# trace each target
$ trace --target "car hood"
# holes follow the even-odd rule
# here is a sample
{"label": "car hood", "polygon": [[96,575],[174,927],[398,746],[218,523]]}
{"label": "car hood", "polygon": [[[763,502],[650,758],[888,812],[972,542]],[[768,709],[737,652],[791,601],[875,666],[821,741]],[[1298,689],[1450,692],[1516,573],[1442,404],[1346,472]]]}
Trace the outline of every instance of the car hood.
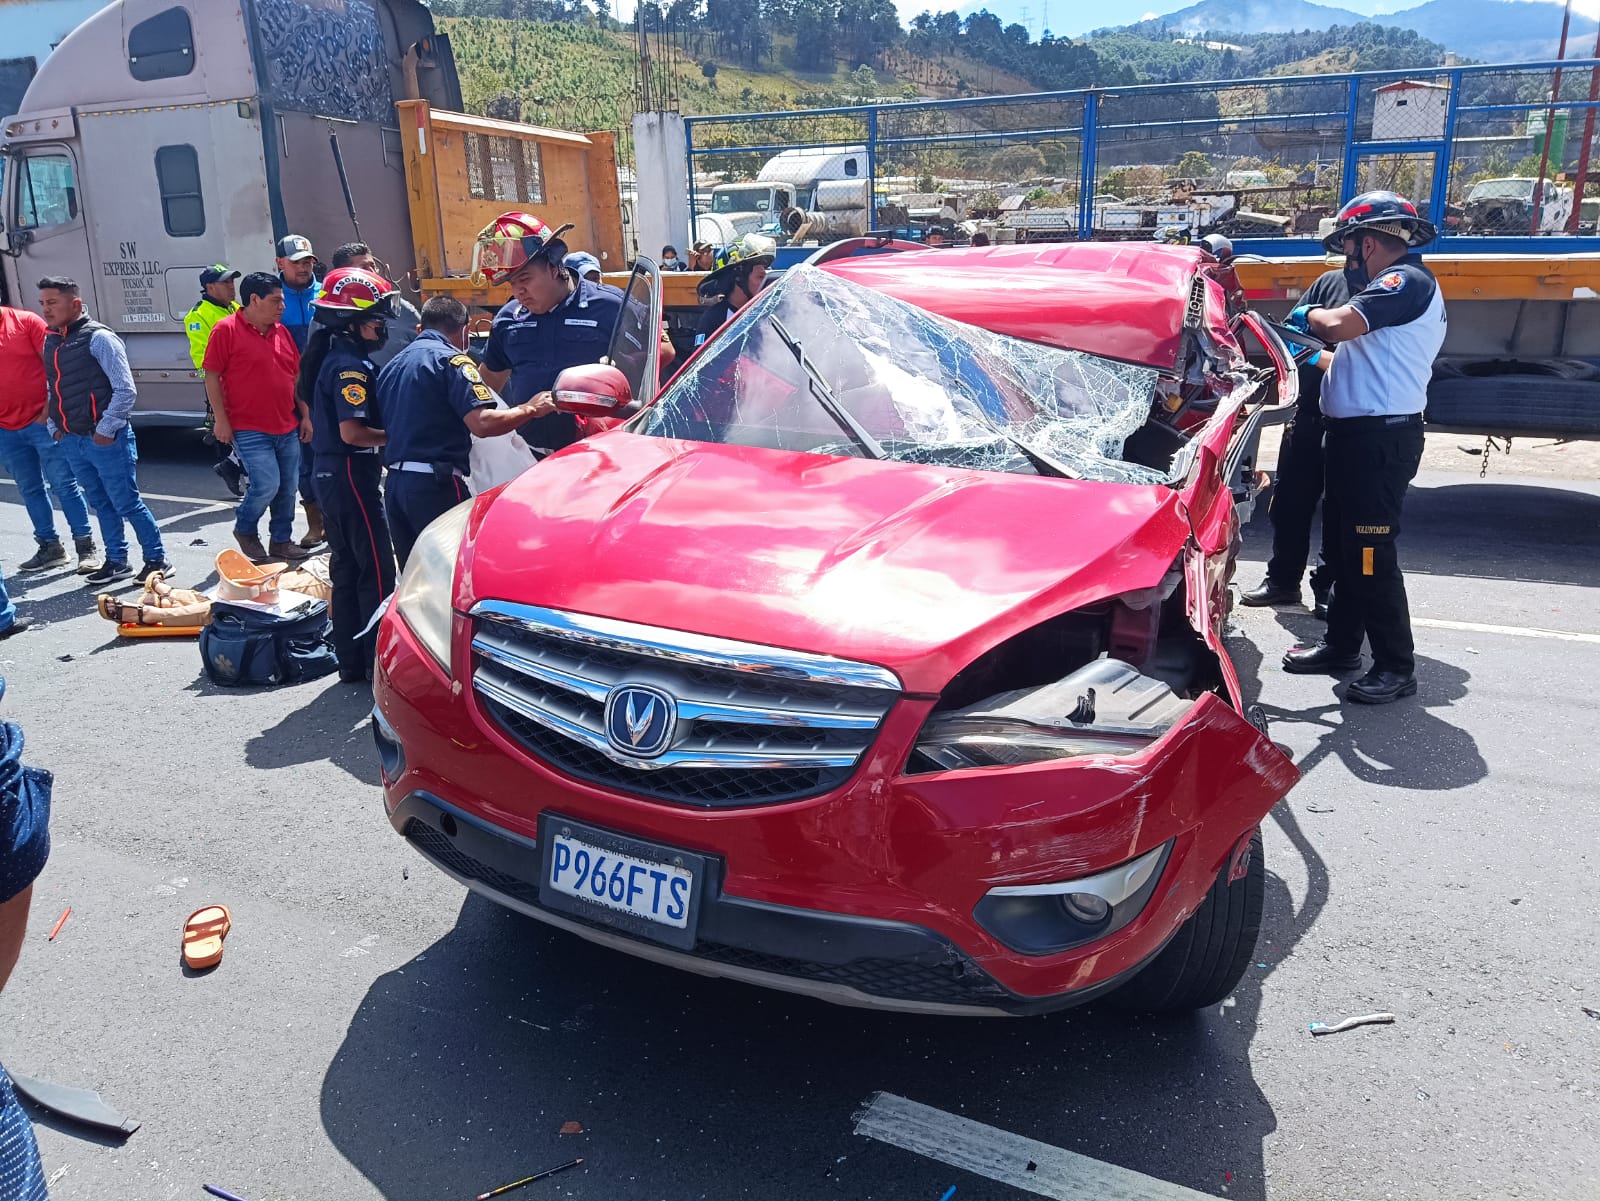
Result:
{"label": "car hood", "polygon": [[455,602],[463,611],[481,599],[501,599],[879,664],[897,672],[909,692],[933,693],[987,647],[1050,616],[1115,593],[1158,584],[1190,534],[1172,490],[1165,488],[1032,477],[672,440],[615,431],[578,444],[527,471],[481,507],[470,527]]}

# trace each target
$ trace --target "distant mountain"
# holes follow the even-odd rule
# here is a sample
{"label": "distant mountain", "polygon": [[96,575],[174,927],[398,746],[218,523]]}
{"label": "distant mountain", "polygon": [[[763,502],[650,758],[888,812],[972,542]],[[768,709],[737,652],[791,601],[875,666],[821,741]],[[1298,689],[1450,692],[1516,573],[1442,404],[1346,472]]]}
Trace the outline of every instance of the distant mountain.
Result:
{"label": "distant mountain", "polygon": [[[1305,0],[1202,0],[1187,7],[1128,26],[1128,31],[1140,34],[1154,34],[1164,30],[1188,35],[1206,32],[1259,33],[1285,33],[1365,23],[1370,19],[1349,9],[1329,6]],[[1380,18],[1383,24],[1400,24],[1397,18]]]}
{"label": "distant mountain", "polygon": [[[1346,7],[1303,0],[1201,0],[1116,30],[1142,36],[1156,36],[1166,32],[1189,36],[1206,32],[1243,34],[1292,32],[1371,23],[1411,30],[1462,57],[1484,62],[1509,62],[1554,59],[1558,50],[1563,6],[1553,0],[1431,0],[1402,11],[1370,17]],[[963,16],[985,8],[1005,23],[1022,23],[1038,34],[1041,16],[1049,11],[1043,0],[972,0],[960,9]],[[1575,14],[1569,36],[1568,57],[1586,57],[1594,49],[1597,21]],[[1160,12],[1161,0],[1148,6]]]}
{"label": "distant mountain", "polygon": [[[1550,60],[1557,58],[1562,20],[1562,6],[1530,0],[1432,0],[1419,6],[1375,19],[1381,23],[1411,29],[1461,55],[1486,62],[1504,62]],[[1575,13],[1570,28],[1567,55],[1571,58],[1588,57],[1594,50],[1597,22]]]}

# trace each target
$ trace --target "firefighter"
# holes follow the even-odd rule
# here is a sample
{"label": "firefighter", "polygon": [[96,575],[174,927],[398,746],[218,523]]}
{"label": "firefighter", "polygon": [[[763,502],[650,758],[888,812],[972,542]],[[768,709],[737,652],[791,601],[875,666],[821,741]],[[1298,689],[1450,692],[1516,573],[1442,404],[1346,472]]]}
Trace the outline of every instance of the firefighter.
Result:
{"label": "firefighter", "polygon": [[1373,668],[1349,686],[1347,700],[1372,704],[1388,703],[1417,691],[1407,595],[1396,551],[1405,492],[1419,465],[1423,448],[1423,415],[1433,363],[1446,337],[1446,313],[1438,283],[1414,251],[1434,239],[1437,230],[1408,200],[1390,191],[1360,194],[1342,208],[1324,245],[1330,253],[1342,252],[1357,289],[1348,302],[1334,306],[1300,305],[1286,323],[1339,346],[1322,386],[1321,403],[1325,429],[1324,521],[1337,581],[1329,605],[1327,634],[1322,642],[1289,651],[1282,666],[1289,672],[1340,672],[1360,669],[1363,636],[1372,648]]}
{"label": "firefighter", "polygon": [[388,339],[387,321],[393,314],[394,285],[374,272],[354,267],[331,270],[313,304],[314,328],[302,358],[296,389],[312,410],[313,477],[323,512],[331,556],[333,638],[341,681],[360,682],[371,680],[376,632],[358,636],[394,584],[394,560],[381,497],[382,457],[386,436],[377,414],[375,369],[369,356]]}
{"label": "firefighter", "polygon": [[760,235],[748,234],[717,253],[714,268],[701,283],[698,290],[704,307],[697,327],[695,345],[700,345],[713,335],[729,318],[751,300],[763,288],[768,269],[775,259],[776,246],[772,239]]}
{"label": "firefighter", "polygon": [[560,235],[573,227],[567,224],[553,230],[532,214],[512,212],[501,215],[480,233],[474,248],[473,275],[492,284],[509,283],[513,296],[494,317],[481,368],[484,382],[514,407],[531,404],[548,414],[530,421],[520,432],[537,454],[544,456],[579,440],[578,424],[572,414],[554,412],[548,394],[559,374],[567,367],[598,362],[606,353],[623,302],[618,289],[577,277],[562,265],[569,248]]}
{"label": "firefighter", "polygon": [[379,405],[388,439],[384,453],[389,473],[385,499],[398,561],[403,569],[419,533],[436,518],[469,496],[465,481],[470,469],[471,436],[490,437],[507,434],[555,411],[553,398],[546,392],[515,408],[499,408],[496,394],[486,385],[468,350],[469,313],[462,301],[437,295],[422,306],[420,335],[380,371],[378,382]]}

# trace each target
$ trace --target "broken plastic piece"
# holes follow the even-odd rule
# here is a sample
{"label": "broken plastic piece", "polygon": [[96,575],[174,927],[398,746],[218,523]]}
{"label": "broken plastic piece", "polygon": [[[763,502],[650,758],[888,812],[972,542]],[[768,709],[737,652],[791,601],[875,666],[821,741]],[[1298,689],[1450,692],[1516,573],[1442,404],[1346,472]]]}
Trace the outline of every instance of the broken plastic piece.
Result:
{"label": "broken plastic piece", "polygon": [[578,1134],[582,1133],[584,1128],[580,1122],[574,1121],[566,1121],[561,1127],[559,1133],[563,1135]]}
{"label": "broken plastic piece", "polygon": [[53,927],[48,937],[47,941],[53,942],[65,924],[72,911],[70,905],[64,911]]}
{"label": "broken plastic piece", "polygon": [[204,1183],[203,1187],[205,1191],[225,1201],[246,1201],[246,1199],[238,1195],[214,1185]]}
{"label": "broken plastic piece", "polygon": [[1308,1029],[1312,1035],[1324,1035],[1336,1033],[1363,1025],[1380,1024],[1393,1024],[1396,1019],[1393,1013],[1380,1012],[1345,1019],[1337,1023],[1329,1024],[1314,1022],[1309,1024]]}
{"label": "broken plastic piece", "polygon": [[493,1189],[477,1196],[474,1201],[486,1201],[490,1198],[499,1196],[582,1164],[584,1160],[580,1157],[569,1162]]}
{"label": "broken plastic piece", "polygon": [[69,1120],[128,1137],[140,1127],[140,1123],[126,1118],[106,1103],[97,1091],[60,1085],[13,1073],[10,1077],[17,1092],[40,1107]]}

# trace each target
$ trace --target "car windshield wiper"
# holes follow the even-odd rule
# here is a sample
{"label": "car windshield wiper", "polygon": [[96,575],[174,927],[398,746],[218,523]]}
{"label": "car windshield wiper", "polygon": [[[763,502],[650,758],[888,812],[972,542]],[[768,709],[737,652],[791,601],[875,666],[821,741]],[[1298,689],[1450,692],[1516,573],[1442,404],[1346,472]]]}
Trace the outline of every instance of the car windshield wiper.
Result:
{"label": "car windshield wiper", "polygon": [[812,394],[838,426],[867,458],[881,460],[887,457],[882,445],[845,409],[831,388],[816,370],[805,353],[799,341],[792,336],[776,315],[769,315],[768,320],[807,376]]}
{"label": "car windshield wiper", "polygon": [[1003,427],[991,421],[980,408],[974,407],[970,415],[983,427],[1024,455],[1040,473],[1070,479],[1084,478],[1053,456],[1029,445]]}

